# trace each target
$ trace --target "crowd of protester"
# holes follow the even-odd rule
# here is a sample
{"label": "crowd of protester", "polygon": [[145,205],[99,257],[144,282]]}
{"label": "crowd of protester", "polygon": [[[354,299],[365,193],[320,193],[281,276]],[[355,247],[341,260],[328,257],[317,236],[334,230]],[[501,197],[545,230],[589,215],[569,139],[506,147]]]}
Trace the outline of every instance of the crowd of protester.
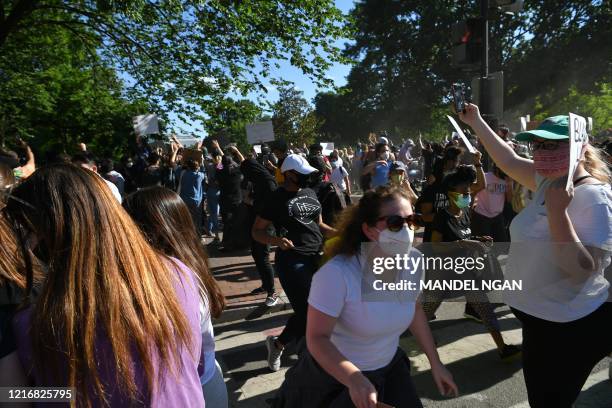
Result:
{"label": "crowd of protester", "polygon": [[[261,145],[259,153],[213,142],[186,149],[174,138],[164,147],[150,147],[145,138],[137,137],[135,149],[120,160],[96,157],[81,143],[71,155],[52,151],[38,161],[26,143],[18,141],[19,152],[0,150],[0,386],[67,386],[75,388],[79,405],[227,407],[228,401],[220,365],[215,361],[213,319],[221,315],[226,301],[209,267],[204,238],[212,238],[208,248],[223,252],[249,248],[262,282],[253,294],[266,293],[265,306],[272,307],[280,300],[274,277],[278,277],[293,310],[280,336],[266,337],[269,369],[279,371],[283,352],[290,342],[297,344],[298,362],[289,370],[274,402],[276,407],[375,407],[378,400],[398,408],[422,406],[410,378],[410,364],[398,338],[408,328],[429,360],[434,381],[442,395],[458,395],[452,374],[442,365],[429,324],[443,299],[436,293],[425,291],[418,302],[366,302],[361,299],[360,245],[364,242],[404,243],[417,253],[415,231],[423,226],[422,241],[444,252],[447,242],[478,252],[491,242],[573,242],[572,251],[554,255],[563,260],[563,276],[582,280],[579,288],[561,286],[558,291],[576,300],[566,305],[552,295],[506,301],[523,326],[523,345],[505,344],[494,309],[485,292],[466,293],[465,316],[483,323],[504,362],[521,356],[531,407],[571,407],[593,366],[612,350],[612,335],[601,330],[612,317],[604,271],[609,266],[612,247],[612,192],[610,188],[610,140],[584,148],[571,193],[564,190],[569,151],[567,117],[547,118],[538,129],[514,134],[503,124],[495,133],[472,104],[459,116],[475,133],[467,135],[477,153],[468,153],[457,135],[441,143],[409,138],[395,145],[388,136],[371,134],[366,142],[324,153],[321,144],[298,147],[280,140]],[[541,264],[530,264],[507,248],[516,268],[537,273]]]}

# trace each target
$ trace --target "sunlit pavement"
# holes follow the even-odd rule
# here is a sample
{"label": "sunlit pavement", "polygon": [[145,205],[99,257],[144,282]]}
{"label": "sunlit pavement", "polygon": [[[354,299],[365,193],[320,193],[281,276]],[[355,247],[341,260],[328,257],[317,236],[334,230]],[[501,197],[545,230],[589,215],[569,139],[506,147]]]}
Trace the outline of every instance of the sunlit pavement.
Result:
{"label": "sunlit pavement", "polygon": [[[499,359],[493,341],[482,325],[463,318],[464,303],[450,302],[443,304],[437,312],[437,319],[431,323],[442,360],[452,372],[461,392],[460,398],[450,399],[440,396],[433,383],[427,360],[419,350],[409,332],[401,340],[401,345],[410,357],[413,369],[412,378],[426,408],[459,408],[463,407],[528,408],[527,399],[520,362],[504,363]],[[284,378],[285,371],[295,362],[296,357],[289,348],[283,356],[281,371],[274,373],[267,368],[264,340],[267,335],[279,333],[287,318],[289,310],[281,308],[270,314],[248,312],[246,318],[215,325],[217,357],[224,371],[232,407],[267,408]],[[610,359],[606,358],[595,367],[576,403],[576,408],[612,408],[612,382],[607,378]],[[252,268],[252,257],[245,255],[213,260],[218,270],[232,269],[238,272],[231,278],[242,284],[253,273],[242,274],[239,270]],[[521,340],[520,324],[507,307],[501,307],[497,312],[506,342],[520,344]],[[245,288],[257,287],[257,283],[249,283]],[[238,290],[233,296],[238,297],[242,294]]]}

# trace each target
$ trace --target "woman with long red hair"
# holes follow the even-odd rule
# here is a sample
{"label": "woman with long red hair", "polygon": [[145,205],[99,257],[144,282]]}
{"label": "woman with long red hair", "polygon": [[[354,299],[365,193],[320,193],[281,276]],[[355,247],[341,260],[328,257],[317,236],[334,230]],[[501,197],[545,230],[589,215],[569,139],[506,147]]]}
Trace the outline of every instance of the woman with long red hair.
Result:
{"label": "woman with long red hair", "polygon": [[73,387],[76,391],[76,404],[80,406],[119,406],[200,407],[204,405],[199,379],[201,345],[198,280],[194,272],[178,260],[163,256],[151,247],[136,225],[107,189],[103,181],[92,172],[69,164],[60,164],[40,169],[14,189],[4,211],[23,234],[47,269],[46,280],[38,299],[16,315],[13,326],[20,360],[33,387]]}

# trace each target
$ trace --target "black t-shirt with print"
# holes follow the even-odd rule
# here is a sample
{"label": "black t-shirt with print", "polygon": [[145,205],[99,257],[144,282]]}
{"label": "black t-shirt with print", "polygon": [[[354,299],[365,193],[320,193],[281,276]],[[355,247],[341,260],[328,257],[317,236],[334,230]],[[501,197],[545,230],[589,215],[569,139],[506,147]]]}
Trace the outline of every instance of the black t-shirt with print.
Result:
{"label": "black t-shirt with print", "polygon": [[268,195],[260,213],[260,217],[273,222],[278,232],[285,231],[281,235],[293,242],[294,247],[293,251],[302,255],[316,255],[322,247],[323,238],[318,225],[319,218],[321,214],[321,206],[314,191],[308,188],[302,189],[297,192],[290,192],[280,187],[272,193]]}
{"label": "black t-shirt with print", "polygon": [[[418,211],[423,211],[419,207],[423,203],[432,203],[432,210],[435,215],[441,210],[448,207],[448,199],[444,188],[441,183],[437,182],[426,187],[418,201],[417,204]],[[431,238],[432,224],[426,222],[423,240],[425,242],[430,242]]]}
{"label": "black t-shirt with print", "polygon": [[468,212],[468,211],[463,210],[461,216],[457,217],[449,213],[447,209],[444,209],[437,212],[432,223],[432,229],[442,234],[442,242],[451,242],[471,238],[470,218]]}

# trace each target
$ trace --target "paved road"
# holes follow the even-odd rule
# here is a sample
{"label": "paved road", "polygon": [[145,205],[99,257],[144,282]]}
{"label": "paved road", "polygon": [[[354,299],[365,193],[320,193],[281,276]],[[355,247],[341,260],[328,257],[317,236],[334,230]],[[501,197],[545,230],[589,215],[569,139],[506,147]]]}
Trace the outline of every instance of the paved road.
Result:
{"label": "paved road", "polygon": [[[432,381],[427,360],[420,352],[411,337],[407,335],[401,339],[401,345],[410,357],[413,370],[413,380],[426,408],[528,408],[527,399],[520,362],[502,363],[498,357],[492,340],[481,325],[462,318],[464,303],[444,303],[437,313],[438,318],[432,325],[442,359],[454,375],[462,394],[454,400],[439,396]],[[225,372],[232,407],[257,408],[267,408],[276,391],[282,382],[286,369],[294,363],[296,357],[287,353],[283,357],[283,369],[276,373],[270,373],[265,363],[266,353],[263,341],[268,334],[278,334],[288,315],[280,313],[249,321],[244,320],[217,326],[216,331],[218,358]],[[612,382],[608,380],[608,367],[611,359],[606,359],[595,368],[576,404],[576,408],[612,408]],[[506,342],[521,343],[519,323],[506,307],[497,310]]]}

